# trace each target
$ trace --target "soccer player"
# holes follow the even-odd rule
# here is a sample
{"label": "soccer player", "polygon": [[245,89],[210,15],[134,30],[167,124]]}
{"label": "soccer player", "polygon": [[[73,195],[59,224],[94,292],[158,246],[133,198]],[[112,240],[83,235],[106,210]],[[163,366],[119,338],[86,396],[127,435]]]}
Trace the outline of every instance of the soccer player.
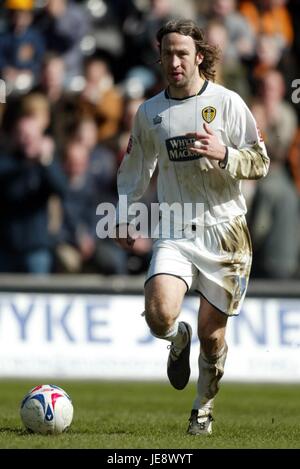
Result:
{"label": "soccer player", "polygon": [[[201,216],[192,216],[179,226],[179,218],[175,217],[172,236],[159,238],[154,242],[152,258],[145,284],[145,318],[153,336],[170,342],[167,370],[169,381],[178,390],[184,389],[189,380],[190,372],[189,360],[192,330],[189,324],[178,320],[184,295],[191,288],[200,294],[201,299],[198,320],[198,336],[200,341],[199,372],[196,395],[189,420],[188,433],[192,435],[210,434],[212,430],[212,416],[214,399],[218,391],[219,381],[223,375],[227,351],[225,336],[227,318],[238,314],[245,296],[252,259],[251,244],[245,219],[246,207],[241,188],[241,179],[258,179],[267,175],[269,164],[269,158],[253,117],[243,100],[234,92],[214,83],[214,64],[217,58],[217,50],[205,42],[202,31],[190,20],[171,20],[160,29],[157,34],[162,69],[168,84],[166,89],[142,104],[137,113],[130,143],[118,174],[118,195],[127,195],[129,205],[139,200],[145,191],[157,164],[159,169],[158,180],[158,200],[171,205],[176,202],[185,208],[185,204],[203,204],[204,210]],[[123,238],[119,235],[118,242],[125,248],[132,246],[136,238],[128,230],[127,237]]]}

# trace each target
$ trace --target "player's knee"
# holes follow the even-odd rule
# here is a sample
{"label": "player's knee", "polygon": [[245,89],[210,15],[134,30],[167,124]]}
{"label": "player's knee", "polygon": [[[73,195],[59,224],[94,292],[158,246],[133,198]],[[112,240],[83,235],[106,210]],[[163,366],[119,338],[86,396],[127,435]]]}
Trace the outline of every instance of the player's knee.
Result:
{"label": "player's knee", "polygon": [[167,311],[163,308],[157,305],[149,305],[145,311],[145,318],[148,325],[152,332],[158,335],[163,335],[173,326],[174,320]]}

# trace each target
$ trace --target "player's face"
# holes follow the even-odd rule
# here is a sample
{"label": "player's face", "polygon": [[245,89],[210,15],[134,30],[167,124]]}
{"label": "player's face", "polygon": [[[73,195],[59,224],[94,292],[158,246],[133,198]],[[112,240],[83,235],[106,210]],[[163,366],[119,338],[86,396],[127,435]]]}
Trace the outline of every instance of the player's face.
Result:
{"label": "player's face", "polygon": [[192,37],[183,35],[178,33],[169,33],[163,37],[161,47],[161,61],[164,73],[169,85],[171,91],[182,90],[188,93],[196,86],[198,86],[199,78],[200,78],[198,66],[203,61],[203,56],[199,53],[197,53],[194,41]]}

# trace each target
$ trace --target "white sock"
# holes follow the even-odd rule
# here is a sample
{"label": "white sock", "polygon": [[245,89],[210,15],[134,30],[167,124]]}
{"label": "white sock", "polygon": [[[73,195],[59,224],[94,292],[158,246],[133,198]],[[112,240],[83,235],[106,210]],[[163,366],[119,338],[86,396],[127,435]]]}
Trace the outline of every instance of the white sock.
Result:
{"label": "white sock", "polygon": [[217,356],[210,359],[204,356],[205,355],[201,349],[198,361],[199,371],[199,376],[197,384],[197,395],[193,404],[193,409],[207,409],[212,410],[213,404],[213,400],[219,389],[219,382],[224,373],[224,368],[228,348],[225,341],[225,344]]}
{"label": "white sock", "polygon": [[187,329],[184,323],[176,321],[173,325],[167,332],[164,336],[160,336],[156,334],[151,331],[151,333],[154,337],[166,340],[172,342],[177,349],[182,350],[186,345],[188,341],[188,336]]}

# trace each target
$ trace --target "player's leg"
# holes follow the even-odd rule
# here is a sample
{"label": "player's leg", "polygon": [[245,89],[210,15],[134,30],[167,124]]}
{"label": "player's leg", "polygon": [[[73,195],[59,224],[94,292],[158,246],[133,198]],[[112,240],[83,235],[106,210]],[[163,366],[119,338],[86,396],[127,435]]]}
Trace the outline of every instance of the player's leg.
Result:
{"label": "player's leg", "polygon": [[145,286],[145,317],[151,332],[155,337],[166,340],[170,342],[170,350],[168,362],[168,376],[171,383],[176,389],[183,389],[189,381],[190,372],[189,357],[190,353],[191,335],[192,331],[190,326],[184,322],[179,322],[178,319],[183,299],[187,289],[187,285],[184,280],[173,275],[160,274],[154,276],[148,280]]}
{"label": "player's leg", "polygon": [[224,369],[227,353],[227,345],[225,339],[226,326],[228,317],[213,306],[206,299],[202,298],[199,311],[198,324],[198,336],[201,344],[198,362],[199,370],[199,376],[197,384],[197,394],[193,406],[188,433],[193,434],[204,434],[211,433],[212,427],[212,419],[213,401],[219,389],[219,382],[224,373]]}
{"label": "player's leg", "polygon": [[188,430],[189,434],[203,434],[211,432],[211,420],[210,416],[212,412],[213,400],[218,391],[219,382],[223,375],[227,351],[225,336],[226,325],[228,316],[234,316],[238,315],[245,297],[250,272],[252,255],[250,237],[244,217],[240,216],[228,222],[207,227],[204,234],[204,245],[198,246],[196,242],[194,257],[196,265],[200,273],[197,282],[197,289],[204,297],[201,301],[199,313],[198,332],[201,345],[199,360],[199,377],[197,385],[197,395],[193,405],[193,409]]}

